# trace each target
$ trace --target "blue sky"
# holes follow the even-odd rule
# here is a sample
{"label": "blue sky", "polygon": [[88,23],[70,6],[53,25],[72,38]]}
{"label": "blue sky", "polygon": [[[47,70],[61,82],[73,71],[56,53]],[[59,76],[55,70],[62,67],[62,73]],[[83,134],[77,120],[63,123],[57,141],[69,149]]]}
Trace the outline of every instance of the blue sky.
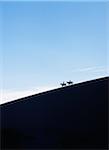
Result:
{"label": "blue sky", "polygon": [[108,75],[108,65],[107,61],[108,53],[108,34],[107,30],[108,19],[107,4],[104,2],[1,2],[0,5],[0,31],[2,36],[0,36],[1,54],[1,66],[2,84],[1,88],[5,91],[11,91],[11,95],[15,91],[26,91],[33,90],[37,91],[38,87],[43,89],[47,89],[51,87],[59,86],[60,82],[68,80],[72,80],[75,83],[103,77]]}

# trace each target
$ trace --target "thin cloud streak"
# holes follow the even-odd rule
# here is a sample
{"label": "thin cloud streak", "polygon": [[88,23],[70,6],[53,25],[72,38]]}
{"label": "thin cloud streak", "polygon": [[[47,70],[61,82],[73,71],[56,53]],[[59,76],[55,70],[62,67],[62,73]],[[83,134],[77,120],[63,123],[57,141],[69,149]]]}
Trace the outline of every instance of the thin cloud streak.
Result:
{"label": "thin cloud streak", "polygon": [[96,72],[103,72],[104,71],[105,73],[106,69],[106,68],[102,66],[98,67],[90,67],[84,68],[74,69],[73,71],[74,73],[79,72],[89,72],[87,71]]}

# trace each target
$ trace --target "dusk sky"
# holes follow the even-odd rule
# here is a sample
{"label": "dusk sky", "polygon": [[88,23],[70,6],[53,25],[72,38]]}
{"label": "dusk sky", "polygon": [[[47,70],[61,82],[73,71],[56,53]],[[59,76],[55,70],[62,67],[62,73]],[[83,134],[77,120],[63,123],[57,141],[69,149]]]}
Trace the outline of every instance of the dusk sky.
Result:
{"label": "dusk sky", "polygon": [[52,89],[60,86],[60,82],[65,81],[71,80],[75,83],[77,83],[102,77],[109,76],[108,50],[109,46],[108,44],[109,40],[108,34],[109,34],[108,24],[109,26],[108,17],[108,4],[105,2],[51,2],[45,2],[0,2],[0,60],[1,58],[0,64],[2,69],[0,69],[1,78],[0,83],[1,81],[2,100],[0,103],[3,103],[21,97],[28,95],[34,94],[42,91]]}

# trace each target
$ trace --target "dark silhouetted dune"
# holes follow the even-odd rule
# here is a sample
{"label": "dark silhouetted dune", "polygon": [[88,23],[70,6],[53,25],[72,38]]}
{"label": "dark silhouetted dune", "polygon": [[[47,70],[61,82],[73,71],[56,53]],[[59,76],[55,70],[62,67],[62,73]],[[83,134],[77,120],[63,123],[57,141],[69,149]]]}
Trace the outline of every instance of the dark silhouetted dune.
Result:
{"label": "dark silhouetted dune", "polygon": [[80,148],[85,149],[83,148],[90,149],[88,148],[100,149],[107,148],[108,142],[108,87],[109,77],[104,77],[106,78],[102,78],[73,85],[57,89],[27,97],[11,102],[4,104],[0,105],[1,113],[1,117],[2,149],[8,148],[12,149],[30,149],[35,148],[33,149],[40,148],[67,148],[65,149],[72,148]]}

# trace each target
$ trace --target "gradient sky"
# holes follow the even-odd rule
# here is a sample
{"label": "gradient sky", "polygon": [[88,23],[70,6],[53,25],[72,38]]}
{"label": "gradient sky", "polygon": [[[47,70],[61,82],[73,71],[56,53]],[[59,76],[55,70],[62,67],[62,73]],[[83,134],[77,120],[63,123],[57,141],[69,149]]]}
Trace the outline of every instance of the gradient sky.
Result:
{"label": "gradient sky", "polygon": [[[28,91],[26,92],[32,91],[37,92],[37,90],[45,90],[59,86],[60,82],[70,80],[74,81],[74,83],[85,81],[102,77],[107,76],[109,71],[108,72],[109,65],[107,57],[108,57],[108,36],[109,30],[107,29],[108,21],[108,5],[104,2],[0,2],[0,30],[1,34],[0,39],[1,67],[2,68],[0,72],[2,77],[1,86],[2,91],[9,101],[8,94],[13,95],[17,92]],[[4,91],[8,91],[7,93]]]}

